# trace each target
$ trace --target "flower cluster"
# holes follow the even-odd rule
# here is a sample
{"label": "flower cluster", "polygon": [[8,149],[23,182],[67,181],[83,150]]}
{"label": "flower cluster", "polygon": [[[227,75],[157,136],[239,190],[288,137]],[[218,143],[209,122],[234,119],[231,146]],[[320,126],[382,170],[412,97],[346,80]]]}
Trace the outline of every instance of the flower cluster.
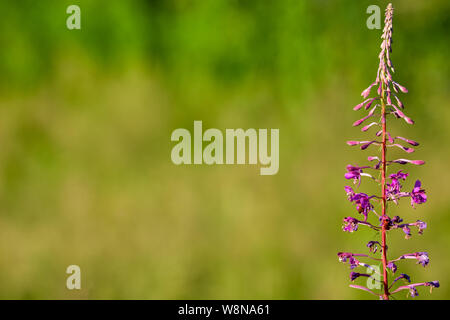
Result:
{"label": "flower cluster", "polygon": [[[440,287],[438,281],[411,283],[411,278],[403,272],[389,284],[388,277],[388,271],[393,274],[397,273],[397,264],[400,260],[412,259],[424,267],[431,263],[427,252],[417,252],[404,254],[395,259],[388,260],[387,255],[386,232],[401,228],[407,239],[411,237],[411,228],[417,228],[418,234],[422,234],[428,225],[420,220],[406,223],[398,216],[389,216],[387,212],[388,202],[398,205],[401,198],[409,198],[412,208],[427,201],[427,197],[420,180],[416,180],[412,189],[402,188],[410,174],[402,170],[396,171],[387,176],[388,166],[412,164],[417,165],[424,165],[424,160],[397,159],[393,160],[387,160],[387,148],[398,148],[407,153],[414,152],[419,143],[413,140],[391,134],[387,129],[387,117],[402,118],[407,124],[414,124],[414,121],[403,113],[404,106],[399,97],[400,92],[405,93],[409,92],[406,88],[393,80],[394,69],[391,58],[393,7],[390,3],[385,10],[385,24],[382,36],[381,51],[379,55],[379,66],[376,78],[361,94],[364,100],[352,109],[357,110],[369,110],[366,115],[353,123],[353,126],[359,126],[369,119],[379,117],[379,121],[374,121],[362,127],[361,131],[365,132],[373,127],[378,128],[375,134],[375,140],[359,141],[351,140],[346,143],[351,146],[359,146],[361,150],[365,150],[372,146],[380,146],[381,156],[368,156],[368,161],[376,164],[361,166],[352,164],[346,167],[345,178],[352,181],[356,188],[360,186],[363,177],[367,177],[379,184],[381,188],[381,195],[371,195],[361,192],[356,192],[351,186],[345,186],[345,190],[348,200],[355,205],[357,213],[362,214],[362,218],[348,216],[343,219],[343,230],[347,232],[357,231],[360,225],[371,228],[381,234],[381,241],[372,240],[366,244],[370,254],[381,253],[381,258],[377,258],[371,255],[342,252],[338,253],[339,260],[349,264],[351,269],[350,278],[352,282],[361,277],[374,278],[370,275],[352,270],[361,266],[371,269],[372,267],[358,259],[372,259],[383,265],[382,281],[383,291],[379,294],[365,287],[357,285],[350,285],[351,287],[363,290],[385,299],[398,292],[406,289],[412,298],[418,295],[417,287],[427,286],[431,289]],[[407,285],[394,287],[400,280],[407,281]],[[369,97],[373,88],[377,89],[374,97]],[[375,209],[379,203],[380,209],[378,213]],[[374,217],[376,222],[370,222],[370,217]]]}

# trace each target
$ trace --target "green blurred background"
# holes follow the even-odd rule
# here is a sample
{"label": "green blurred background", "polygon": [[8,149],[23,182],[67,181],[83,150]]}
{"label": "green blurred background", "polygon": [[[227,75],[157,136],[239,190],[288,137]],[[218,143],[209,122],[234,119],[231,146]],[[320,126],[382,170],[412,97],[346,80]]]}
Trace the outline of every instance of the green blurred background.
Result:
{"label": "green blurred background", "polygon": [[[341,231],[342,217],[356,214],[343,191],[345,164],[358,163],[377,152],[376,147],[363,152],[346,146],[344,141],[366,136],[350,125],[361,115],[351,110],[360,100],[359,94],[376,76],[381,30],[368,30],[366,8],[373,3],[385,7],[389,1],[319,0],[258,0],[76,1],[0,1],[0,182],[0,298],[55,299],[373,299],[367,293],[348,288],[348,266],[337,262],[337,251],[366,252],[365,243],[377,236],[364,228],[352,235]],[[419,1],[395,1],[393,59],[396,70],[395,78],[410,89],[403,99],[408,114],[417,121],[415,127],[398,120],[390,125],[394,132],[422,142],[411,158],[427,160],[427,166],[405,168],[411,175],[404,188],[409,190],[417,177],[422,180],[430,200],[413,211],[406,199],[395,211],[406,220],[422,219],[430,225],[423,235],[404,240],[401,230],[388,236],[392,256],[413,251],[429,251],[432,263],[425,269],[408,260],[398,265],[416,281],[440,280],[442,286],[431,294],[422,288],[418,299],[450,299],[450,235],[449,140],[450,136],[449,83],[449,0]],[[193,120],[202,120],[204,128],[280,128],[280,170],[276,176],[260,176],[258,166],[175,166],[170,159],[172,130],[180,127],[192,130]],[[81,266],[82,290],[67,291],[65,270],[70,263]],[[66,29],[66,7],[72,3],[81,6],[81,30]],[[376,190],[366,181],[361,189],[368,192]],[[400,151],[392,150],[391,156],[406,157]]]}

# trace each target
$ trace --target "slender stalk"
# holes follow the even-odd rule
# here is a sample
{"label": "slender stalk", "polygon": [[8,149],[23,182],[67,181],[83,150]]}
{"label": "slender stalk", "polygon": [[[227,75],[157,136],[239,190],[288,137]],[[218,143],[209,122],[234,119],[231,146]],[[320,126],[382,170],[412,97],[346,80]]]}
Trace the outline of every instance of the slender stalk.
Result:
{"label": "slender stalk", "polygon": [[[412,223],[400,223],[404,220],[395,215],[392,219],[387,215],[387,201],[392,201],[397,205],[399,199],[405,197],[411,197],[411,207],[428,201],[420,180],[416,180],[413,190],[409,192],[402,191],[400,181],[405,180],[409,174],[401,171],[388,175],[389,183],[387,179],[387,165],[399,164],[404,165],[409,164],[422,165],[426,162],[422,160],[413,160],[405,159],[387,160],[387,147],[398,147],[409,153],[414,151],[412,147],[407,147],[395,142],[396,138],[417,147],[419,143],[409,139],[392,135],[387,130],[386,117],[392,113],[397,118],[402,118],[407,124],[414,124],[414,121],[404,114],[402,110],[404,106],[397,96],[399,92],[408,93],[407,89],[392,79],[394,69],[390,58],[392,39],[393,6],[390,2],[385,11],[385,25],[383,31],[381,49],[379,56],[379,65],[376,80],[360,94],[365,100],[354,107],[355,111],[362,109],[369,110],[367,115],[354,122],[353,126],[358,126],[368,119],[375,115],[375,110],[381,106],[381,112],[379,122],[373,122],[363,127],[361,131],[366,132],[373,124],[382,128],[375,133],[377,137],[381,136],[381,141],[374,140],[364,141],[347,141],[348,145],[353,146],[360,145],[360,149],[364,150],[373,145],[381,146],[381,159],[376,156],[368,156],[368,161],[378,160],[376,166],[347,165],[347,172],[344,177],[354,182],[360,186],[362,176],[369,176],[381,185],[381,195],[370,195],[360,192],[356,192],[349,186],[345,186],[345,190],[348,200],[356,205],[357,212],[364,215],[364,222],[350,216],[343,219],[344,224],[343,230],[347,232],[357,231],[359,225],[364,225],[381,232],[381,241],[369,241],[366,245],[371,253],[375,253],[380,245],[381,249],[381,258],[374,258],[364,254],[356,254],[349,252],[338,252],[340,262],[348,262],[352,270],[358,266],[374,269],[370,264],[359,261],[359,257],[369,258],[383,263],[383,280],[376,280],[383,283],[383,291],[375,293],[368,288],[357,285],[350,285],[350,287],[367,291],[385,300],[389,300],[392,295],[402,290],[408,290],[411,297],[419,296],[416,287],[425,286],[437,289],[440,285],[438,281],[433,281],[411,284],[390,290],[397,281],[402,279],[410,283],[410,277],[403,273],[393,279],[389,287],[388,268],[395,274],[397,267],[394,262],[404,259],[416,259],[418,264],[425,266],[429,264],[428,252],[417,252],[405,254],[394,260],[388,261],[387,256],[387,232],[396,229],[402,229],[407,239],[411,237],[411,226],[417,227],[420,235],[427,226],[425,222],[418,220]],[[375,226],[368,221],[369,213],[373,213],[381,222],[381,226]],[[379,171],[380,180],[362,171],[369,168]],[[353,283],[357,278],[371,276],[352,271],[349,278]],[[381,212],[377,213],[371,201],[375,201],[381,203]],[[369,98],[372,88],[376,88],[377,97]],[[379,100],[380,104],[375,102],[375,106],[370,109],[375,100]],[[377,275],[381,277],[381,271],[376,271]]]}
{"label": "slender stalk", "polygon": [[389,300],[389,291],[387,271],[387,256],[386,233],[387,229],[386,200],[386,131],[386,114],[385,91],[384,84],[382,87],[381,111],[382,133],[382,146],[381,150],[382,154],[381,176],[382,192],[382,199],[381,203],[382,209],[382,253],[383,275],[383,284],[384,290],[383,299]]}

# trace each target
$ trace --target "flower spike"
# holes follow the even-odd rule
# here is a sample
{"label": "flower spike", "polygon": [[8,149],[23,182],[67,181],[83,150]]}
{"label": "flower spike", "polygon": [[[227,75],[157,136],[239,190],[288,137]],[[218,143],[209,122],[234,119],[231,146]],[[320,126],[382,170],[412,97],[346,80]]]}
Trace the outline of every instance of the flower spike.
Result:
{"label": "flower spike", "polygon": [[[409,92],[404,86],[393,80],[394,67],[391,60],[393,25],[393,7],[390,3],[385,10],[385,23],[381,39],[378,68],[375,81],[362,91],[361,95],[364,100],[353,108],[355,110],[370,109],[366,116],[354,122],[352,126],[359,126],[368,119],[376,116],[380,120],[371,122],[362,127],[361,131],[366,132],[373,126],[378,127],[376,134],[379,140],[347,141],[348,146],[359,146],[362,151],[373,145],[379,146],[381,155],[370,156],[366,159],[372,164],[367,166],[347,165],[344,177],[359,187],[363,176],[367,176],[380,185],[381,195],[371,195],[361,192],[356,192],[351,186],[344,186],[347,198],[365,218],[361,219],[349,216],[343,219],[343,231],[350,233],[357,232],[360,226],[368,227],[376,231],[381,235],[381,239],[372,240],[367,243],[370,255],[345,252],[338,253],[339,260],[349,264],[351,271],[349,277],[351,282],[361,281],[361,278],[371,278],[377,281],[376,277],[367,273],[358,272],[355,268],[362,267],[371,269],[381,277],[382,288],[381,292],[375,292],[363,286],[351,284],[350,287],[365,291],[387,301],[392,295],[405,290],[410,297],[415,297],[419,295],[418,287],[440,288],[439,281],[411,283],[411,278],[407,274],[402,273],[390,282],[388,278],[388,270],[391,275],[396,274],[400,265],[399,260],[412,259],[425,268],[430,262],[428,252],[417,252],[404,254],[393,260],[388,260],[387,232],[397,229],[402,230],[408,240],[412,235],[412,230],[418,229],[417,234],[422,234],[427,227],[426,223],[420,220],[413,222],[405,222],[397,215],[390,217],[387,206],[389,200],[398,205],[403,197],[410,198],[411,207],[427,202],[427,196],[420,180],[416,180],[412,190],[403,186],[410,174],[401,170],[387,174],[387,167],[396,164],[404,165],[409,164],[422,165],[426,162],[422,160],[411,160],[402,158],[391,160],[387,160],[387,150],[392,147],[398,148],[408,153],[414,152],[419,143],[413,140],[392,134],[391,127],[387,132],[387,125],[388,115],[394,115],[388,119],[402,119],[409,124],[414,124],[413,120],[404,114],[404,106],[398,95]],[[377,273],[375,268],[361,260],[370,259],[382,264],[383,270]],[[366,169],[379,171],[379,175],[365,173]],[[403,280],[407,285],[398,286],[399,280]],[[376,211],[378,205],[382,206],[378,214]],[[376,259],[377,251],[381,257]]]}

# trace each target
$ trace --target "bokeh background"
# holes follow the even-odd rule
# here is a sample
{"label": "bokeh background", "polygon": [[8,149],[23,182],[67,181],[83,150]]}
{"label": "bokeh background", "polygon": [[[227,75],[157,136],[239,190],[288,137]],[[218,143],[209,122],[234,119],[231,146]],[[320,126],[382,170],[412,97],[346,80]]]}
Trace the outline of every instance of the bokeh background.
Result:
{"label": "bokeh background", "polygon": [[[356,213],[345,197],[345,164],[361,162],[378,151],[375,147],[364,152],[346,146],[345,141],[365,136],[351,125],[361,114],[351,110],[360,100],[359,93],[373,81],[377,69],[381,30],[368,30],[366,8],[373,3],[385,7],[388,1],[320,0],[245,0],[75,1],[0,1],[0,182],[0,298],[55,299],[373,299],[369,294],[349,288],[349,267],[338,262],[336,251],[366,252],[365,243],[378,235],[363,228],[352,235],[341,231],[342,217]],[[418,299],[450,299],[450,199],[449,142],[450,134],[449,83],[449,2],[445,0],[423,1],[393,1],[395,9],[393,55],[396,79],[411,91],[402,97],[408,113],[417,123],[410,127],[400,120],[389,124],[394,132],[422,142],[411,158],[427,160],[427,166],[405,168],[411,175],[404,188],[409,190],[417,177],[422,180],[430,201],[413,211],[407,199],[392,210],[406,220],[422,219],[430,225],[424,234],[405,241],[401,231],[388,235],[392,256],[415,251],[429,251],[432,263],[425,269],[408,260],[398,265],[416,281],[440,280],[442,286],[431,295],[422,287]],[[202,120],[204,128],[280,128],[280,170],[276,176],[260,176],[258,166],[176,166],[170,161],[171,133],[176,128],[192,129],[194,120]],[[82,290],[67,291],[65,270],[70,263],[81,266]],[[81,6],[81,30],[66,29],[66,7],[72,3]],[[366,181],[361,189],[368,192],[376,190]],[[401,151],[391,151],[392,156],[404,157]]]}

